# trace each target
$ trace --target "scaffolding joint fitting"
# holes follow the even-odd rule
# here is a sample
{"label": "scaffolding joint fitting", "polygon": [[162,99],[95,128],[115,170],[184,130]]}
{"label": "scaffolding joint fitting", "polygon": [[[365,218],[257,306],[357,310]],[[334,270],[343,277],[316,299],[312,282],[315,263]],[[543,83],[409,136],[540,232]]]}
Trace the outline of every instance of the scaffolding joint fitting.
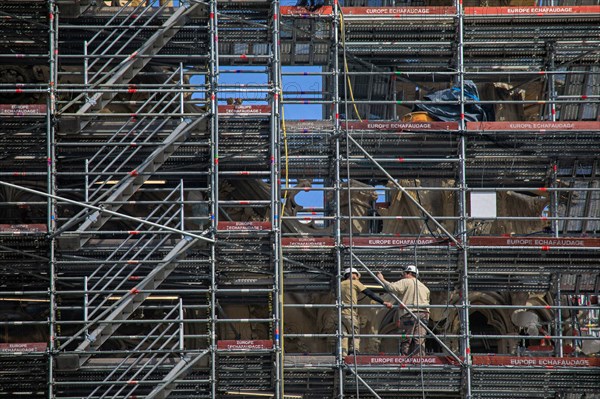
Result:
{"label": "scaffolding joint fitting", "polygon": [[[94,212],[90,214],[85,218],[91,222],[96,222],[98,219],[98,213],[96,212]],[[99,205],[101,206],[98,206],[99,210],[99,212],[103,212],[105,210],[103,205]]]}
{"label": "scaffolding joint fitting", "polygon": [[88,342],[92,343],[96,341],[96,336],[92,334],[86,333],[85,334],[85,338]]}
{"label": "scaffolding joint fitting", "polygon": [[92,97],[86,94],[85,97],[85,102],[93,106],[95,106],[97,103],[97,101]]}

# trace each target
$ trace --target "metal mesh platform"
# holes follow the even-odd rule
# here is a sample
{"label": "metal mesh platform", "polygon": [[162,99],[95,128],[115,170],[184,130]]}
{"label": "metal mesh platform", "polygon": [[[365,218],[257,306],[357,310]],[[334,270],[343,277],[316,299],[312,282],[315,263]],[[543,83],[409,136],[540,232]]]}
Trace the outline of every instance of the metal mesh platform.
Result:
{"label": "metal mesh platform", "polygon": [[47,384],[46,377],[48,370],[48,362],[45,355],[26,355],[19,356],[0,354],[0,388],[0,396],[5,398],[24,397],[39,399],[47,397]]}

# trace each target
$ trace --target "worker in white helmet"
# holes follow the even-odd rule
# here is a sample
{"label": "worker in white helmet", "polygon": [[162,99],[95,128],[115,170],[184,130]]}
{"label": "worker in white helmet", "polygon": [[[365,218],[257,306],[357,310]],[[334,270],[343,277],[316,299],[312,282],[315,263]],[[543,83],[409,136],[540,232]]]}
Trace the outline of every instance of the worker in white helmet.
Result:
{"label": "worker in white helmet", "polygon": [[414,317],[407,311],[405,307],[400,306],[397,324],[401,335],[408,335],[401,339],[400,351],[404,355],[417,354],[421,356],[425,355],[425,338],[427,331],[418,320],[421,320],[426,326],[429,319],[430,291],[418,278],[419,272],[415,265],[408,265],[405,269],[401,280],[391,283],[385,280],[384,276],[380,272],[376,275],[387,291],[396,295],[406,307],[410,308],[416,317]]}
{"label": "worker in white helmet", "polygon": [[[357,305],[359,293],[366,295],[375,301],[385,306],[390,310],[393,306],[391,302],[387,302],[377,295],[371,290],[364,285],[359,280],[361,276],[360,272],[354,268],[348,268],[344,270],[343,278],[345,279],[341,282],[341,295],[342,303],[347,306],[353,305]],[[356,308],[344,307],[342,310],[342,323],[346,334],[351,335],[353,330],[355,336],[359,334],[360,326],[357,309]],[[348,355],[349,343],[349,338],[342,338],[342,356]],[[352,346],[355,354],[359,352],[360,348],[360,338],[355,338]]]}

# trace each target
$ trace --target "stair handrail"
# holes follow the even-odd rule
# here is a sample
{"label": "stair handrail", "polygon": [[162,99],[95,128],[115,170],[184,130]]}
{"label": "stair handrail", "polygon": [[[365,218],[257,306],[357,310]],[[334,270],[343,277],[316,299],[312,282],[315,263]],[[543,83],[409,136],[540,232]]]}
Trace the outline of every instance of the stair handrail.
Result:
{"label": "stair handrail", "polygon": [[[101,183],[99,188],[97,184],[102,178],[104,181],[111,180],[114,174],[105,179],[104,175],[108,167],[112,166],[123,154],[128,153],[131,159],[143,147],[136,144],[140,144],[137,139],[143,135],[153,123],[160,119],[158,116],[149,117],[144,115],[130,127],[128,132],[123,133],[127,124],[125,124],[114,133],[107,141],[109,143],[117,143],[121,144],[128,141],[137,145],[132,151],[128,146],[127,148],[116,146],[104,146],[97,151],[88,161],[88,165],[93,164],[96,159],[100,157],[102,153],[106,152],[98,162],[87,172],[95,175],[94,179],[89,183],[88,181],[86,190],[90,190],[93,186],[95,188],[88,198],[92,197],[107,185]],[[158,101],[151,103],[152,100],[159,95],[159,92],[155,92],[134,112],[136,115],[143,114],[142,109],[149,104],[152,105],[148,113],[155,112],[165,99],[172,98],[166,103],[162,107],[157,113],[165,113],[165,118],[160,118],[161,122],[159,124],[149,136],[144,139],[141,143],[146,143],[158,133],[158,129],[162,128],[169,120],[173,119],[166,110],[170,107],[178,100],[173,93],[165,93]],[[169,81],[178,74],[178,70],[175,70],[160,87],[167,85]],[[108,160],[111,162],[102,171],[98,171],[99,165]],[[113,154],[120,149],[120,153],[116,156]],[[112,172],[115,173],[122,169],[120,168]]]}
{"label": "stair handrail", "polygon": [[[162,324],[158,323],[153,326],[153,327],[131,351],[126,357],[122,359],[120,363],[114,367],[112,371],[103,379],[104,382],[109,381],[121,370],[120,375],[116,377],[116,381],[122,381],[124,376],[128,376],[128,381],[136,377],[146,364],[148,364],[158,356],[155,352],[150,356],[142,352],[126,369],[122,370],[122,367],[131,359],[135,356],[138,351],[142,349],[147,350],[164,337],[173,325],[174,327],[173,320],[168,321],[170,316],[172,316],[178,309],[180,305],[177,305],[167,313],[162,319],[168,322],[167,326],[149,345],[145,345],[154,335],[161,328]],[[138,372],[129,377],[127,373],[140,363],[144,358],[148,358]],[[101,385],[93,390],[88,396],[88,398],[93,398],[100,389]],[[172,333],[158,350],[162,350],[166,344],[175,336]],[[111,387],[99,398],[104,398],[112,387]],[[120,390],[115,394],[118,394],[122,391]],[[180,333],[177,330],[175,333]]]}
{"label": "stair handrail", "polygon": [[[159,235],[155,234],[144,240],[142,247],[131,246],[125,253],[121,255],[118,261],[126,260],[131,261],[135,260],[140,254],[144,255],[142,259],[136,262],[137,267],[128,268],[128,274],[124,276],[119,284],[111,289],[117,292],[137,271],[142,265],[168,241],[172,238],[172,234]],[[89,289],[91,291],[103,291],[107,290],[111,283],[120,277],[120,271],[114,272],[120,266],[120,262],[115,262],[97,279]],[[95,304],[93,310],[88,314],[88,318],[94,316],[97,312],[109,300],[105,295],[98,293],[88,299],[88,306],[102,295],[103,299],[100,304]],[[178,209],[175,209],[175,214],[171,215],[167,220],[163,220],[167,213],[165,212],[162,217],[158,219],[158,223],[168,225],[179,216]],[[122,243],[109,255],[108,260],[118,253],[131,238],[136,236],[131,233],[128,238]],[[104,264],[100,264],[87,279],[90,281],[100,274]],[[172,210],[177,206],[172,203],[166,211]],[[151,247],[151,251],[144,254],[144,249]],[[157,212],[160,208],[156,207],[153,212]],[[177,186],[172,193],[180,189]],[[160,238],[157,243],[154,242],[156,238]],[[154,227],[150,227],[151,232]],[[170,200],[167,196],[166,201]],[[141,223],[138,228],[142,227]],[[131,252],[134,253],[132,257]]]}

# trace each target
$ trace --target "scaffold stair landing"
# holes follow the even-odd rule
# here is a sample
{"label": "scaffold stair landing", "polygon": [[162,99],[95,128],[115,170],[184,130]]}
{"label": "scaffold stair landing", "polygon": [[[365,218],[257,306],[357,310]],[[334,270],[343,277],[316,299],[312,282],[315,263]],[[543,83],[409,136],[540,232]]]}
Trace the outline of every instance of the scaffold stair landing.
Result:
{"label": "scaffold stair landing", "polygon": [[[118,184],[113,187],[110,195],[102,200],[102,205],[106,210],[117,211],[122,205],[126,201],[151,177],[153,173],[159,169],[188,137],[193,128],[198,125],[202,118],[197,118],[194,120],[183,120],[169,135],[160,146],[155,149],[142,163],[128,173]],[[77,229],[74,233],[68,233],[61,235],[58,239],[59,248],[76,250],[80,248],[91,238],[90,235],[81,235],[82,232],[98,230],[109,220],[111,216],[107,214],[103,214],[99,211],[94,211],[87,216],[85,220]],[[70,220],[77,220],[86,209]],[[68,221],[66,225],[71,224]]]}
{"label": "scaffold stair landing", "polygon": [[75,17],[79,17],[84,11],[92,5],[92,0],[57,0],[56,3],[59,7],[62,16],[69,18]]}
{"label": "scaffold stair landing", "polygon": [[[195,244],[197,239],[182,238],[154,269],[138,284],[125,295],[92,321],[90,324],[97,324],[92,332],[86,335],[86,339],[78,346],[75,352],[88,352],[79,356],[79,366],[84,365],[91,356],[91,352],[98,350],[102,345],[122,324],[117,322],[128,319],[134,313],[150,294],[149,291],[157,289],[167,278],[185,256],[187,250]],[[86,331],[82,329],[82,334]]]}

